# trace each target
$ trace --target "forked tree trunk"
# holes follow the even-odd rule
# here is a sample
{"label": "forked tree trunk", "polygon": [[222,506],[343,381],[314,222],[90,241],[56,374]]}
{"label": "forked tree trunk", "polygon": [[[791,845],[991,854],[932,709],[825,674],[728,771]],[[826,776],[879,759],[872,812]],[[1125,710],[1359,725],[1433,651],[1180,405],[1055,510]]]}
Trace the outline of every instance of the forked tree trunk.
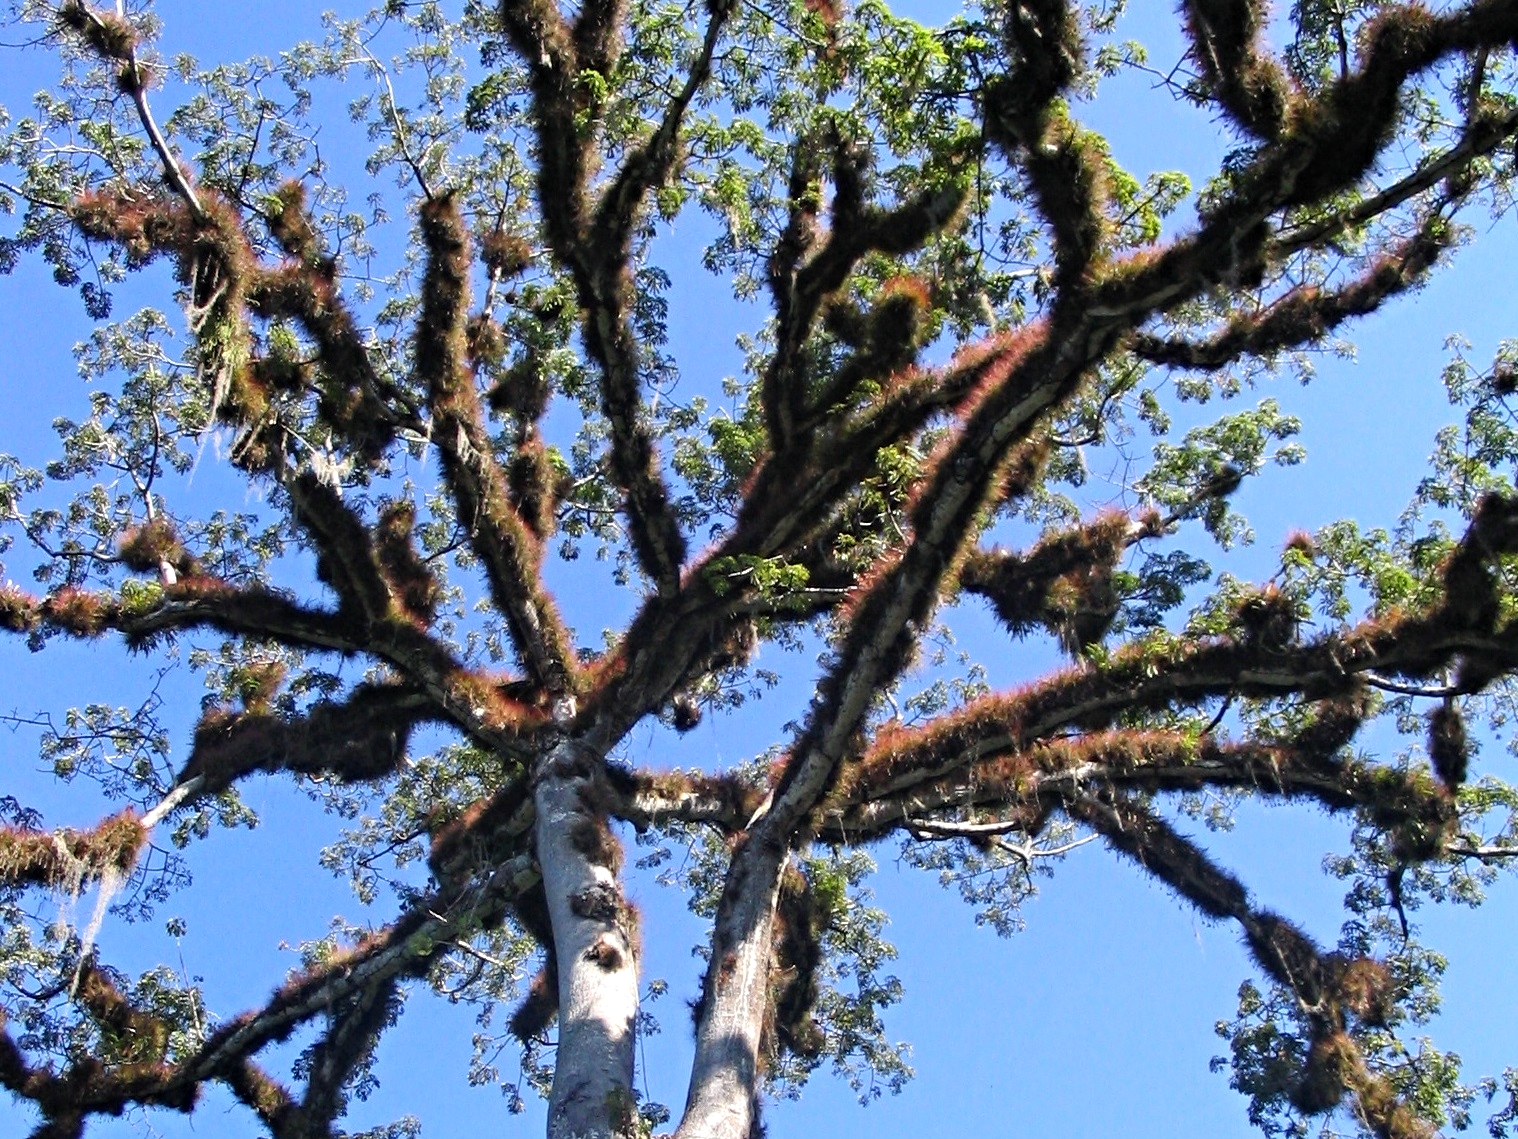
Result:
{"label": "forked tree trunk", "polygon": [[600,757],[576,757],[574,743],[559,745],[535,791],[537,849],[552,927],[559,991],[559,1041],[548,1115],[547,1139],[608,1139],[632,1135],[637,1114],[633,1092],[634,1024],[638,1001],[638,948],[633,913],[623,898],[615,872],[615,845],[602,814],[595,810],[594,780]]}

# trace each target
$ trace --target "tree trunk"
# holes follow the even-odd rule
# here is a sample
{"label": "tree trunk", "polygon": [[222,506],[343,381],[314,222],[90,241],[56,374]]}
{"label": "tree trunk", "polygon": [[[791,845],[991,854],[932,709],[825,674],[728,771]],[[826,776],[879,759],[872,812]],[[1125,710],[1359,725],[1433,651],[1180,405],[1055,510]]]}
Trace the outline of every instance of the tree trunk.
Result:
{"label": "tree trunk", "polygon": [[638,949],[634,913],[624,899],[615,875],[620,853],[602,812],[596,809],[595,781],[601,756],[576,756],[577,744],[567,742],[557,746],[535,791],[537,851],[552,925],[559,994],[559,1042],[548,1116],[548,1139],[609,1139],[633,1133],[637,1109],[632,1089],[634,1069],[634,1024],[638,1002]]}
{"label": "tree trunk", "polygon": [[717,919],[697,1028],[696,1051],[686,1109],[675,1139],[749,1139],[757,1130],[761,1039],[770,1002],[770,974],[774,919],[785,849],[761,828],[733,855]]}

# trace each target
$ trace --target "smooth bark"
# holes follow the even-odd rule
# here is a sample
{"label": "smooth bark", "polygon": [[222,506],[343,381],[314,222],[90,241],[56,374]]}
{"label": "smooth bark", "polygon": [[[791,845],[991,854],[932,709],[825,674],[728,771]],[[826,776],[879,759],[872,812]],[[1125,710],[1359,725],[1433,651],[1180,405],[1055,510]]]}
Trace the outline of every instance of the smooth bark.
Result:
{"label": "smooth bark", "polygon": [[587,828],[606,825],[594,816],[587,805],[594,766],[577,761],[574,743],[560,744],[535,792],[537,849],[552,924],[559,985],[559,1023],[557,1061],[550,1100],[547,1132],[549,1139],[597,1139],[628,1134],[636,1114],[632,1088],[634,1065],[634,1025],[638,1001],[637,948],[626,905],[612,867],[598,863],[585,851]]}
{"label": "smooth bark", "polygon": [[696,1035],[696,1048],[685,1113],[675,1139],[748,1139],[757,1130],[761,1039],[770,1001],[769,974],[772,954],[775,910],[786,849],[761,828],[736,852],[728,874],[716,926]]}

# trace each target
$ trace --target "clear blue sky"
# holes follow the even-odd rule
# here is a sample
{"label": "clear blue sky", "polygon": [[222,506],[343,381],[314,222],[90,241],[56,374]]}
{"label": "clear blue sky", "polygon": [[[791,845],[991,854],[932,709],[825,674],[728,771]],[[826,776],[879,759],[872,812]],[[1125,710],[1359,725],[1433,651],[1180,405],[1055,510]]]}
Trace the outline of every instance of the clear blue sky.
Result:
{"label": "clear blue sky", "polygon": [[[868,1132],[883,1139],[941,1133],[992,1136],[1249,1135],[1244,1103],[1206,1063],[1222,1046],[1211,1025],[1232,1015],[1238,982],[1252,974],[1231,928],[1206,926],[1162,890],[1093,844],[1071,856],[1026,911],[1027,930],[1007,941],[974,927],[969,910],[923,875],[894,867],[889,845],[880,848],[879,901],[889,909],[907,1001],[888,1015],[892,1037],[912,1041],[917,1077],[902,1095],[860,1110],[846,1087],[820,1072],[800,1103],[772,1105],[766,1116],[771,1139]],[[1268,573],[1285,534],[1346,516],[1388,525],[1411,493],[1438,426],[1452,419],[1437,381],[1448,333],[1465,333],[1480,361],[1510,332],[1513,218],[1480,235],[1425,292],[1353,330],[1359,363],[1325,362],[1310,388],[1283,381],[1264,391],[1305,420],[1306,465],[1267,471],[1237,501],[1256,526],[1260,545],[1229,566],[1238,574]],[[389,911],[367,914],[314,861],[340,825],[271,779],[246,791],[265,821],[257,831],[226,833],[192,852],[196,884],[162,909],[190,922],[181,952],[188,972],[204,975],[211,1009],[227,1016],[261,1000],[296,960],[282,945],[321,935],[330,914],[383,922]],[[432,1139],[486,1129],[541,1135],[541,1110],[508,1120],[498,1091],[464,1086],[473,1013],[419,995],[381,1047],[379,1092],[349,1118],[353,1128],[414,1112]],[[0,380],[8,413],[0,426],[0,448],[37,464],[49,456],[49,419],[86,407],[68,348],[87,328],[77,302],[30,263],[0,282]],[[1439,1045],[1461,1051],[1470,1077],[1518,1062],[1511,1026],[1518,990],[1510,949],[1518,905],[1506,884],[1483,911],[1421,914],[1426,941],[1450,953],[1446,1015],[1432,1030]],[[1267,904],[1300,919],[1324,942],[1337,936],[1339,886],[1317,870],[1323,853],[1344,846],[1344,826],[1308,809],[1246,807],[1237,830],[1214,847]],[[1098,104],[1077,113],[1110,135],[1117,158],[1139,175],[1158,169],[1208,170],[1223,147],[1212,124],[1131,75],[1112,83]],[[679,1112],[690,1052],[685,1002],[697,984],[690,947],[702,934],[677,897],[641,880],[631,887],[645,911],[646,976],[668,978],[673,990],[657,1009],[665,1031],[646,1045],[648,1091]],[[119,652],[59,644],[34,657],[12,639],[0,642],[0,710],[27,714],[91,700],[131,703],[149,683],[146,663]],[[216,6],[162,1],[165,52],[191,51],[205,61],[279,49],[298,37],[320,35],[314,7],[288,1]],[[809,657],[762,661],[793,678],[760,704],[673,743],[667,733],[635,733],[628,757],[664,765],[728,766],[775,740],[774,726],[801,714],[810,691]],[[738,369],[738,357],[709,280],[678,281],[671,299],[672,349],[713,377]],[[0,734],[0,793],[15,793],[44,810],[49,825],[92,822],[94,806],[36,776],[31,734]],[[969,615],[961,636],[1002,685],[1035,675],[1054,658],[1036,644],[1007,645],[982,617]],[[109,961],[144,969],[162,953],[161,923],[142,931],[109,920],[100,938]],[[214,1098],[189,1127],[167,1114],[150,1119],[161,1135],[253,1135],[252,1117]],[[48,74],[44,57],[6,52],[0,71],[0,102],[18,112]],[[564,578],[561,596],[571,618],[592,629],[611,620],[595,603],[594,567],[582,565]],[[1153,10],[1128,21],[1164,68],[1180,55],[1168,12]],[[197,492],[239,507],[243,488],[207,456]],[[194,719],[197,681],[182,668],[164,686],[181,701],[180,732]],[[677,230],[671,256],[693,265],[693,236]],[[26,1118],[0,1116],[0,1139],[27,1134]],[[941,20],[953,10],[919,3],[910,13]],[[120,1134],[129,1123],[98,1122],[91,1134]],[[1497,757],[1498,773],[1513,779],[1512,763]]]}

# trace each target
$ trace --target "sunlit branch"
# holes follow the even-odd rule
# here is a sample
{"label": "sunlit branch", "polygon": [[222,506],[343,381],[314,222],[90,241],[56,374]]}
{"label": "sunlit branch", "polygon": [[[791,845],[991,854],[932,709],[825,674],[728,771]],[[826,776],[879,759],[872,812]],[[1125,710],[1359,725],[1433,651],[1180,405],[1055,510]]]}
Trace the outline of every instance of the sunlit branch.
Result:
{"label": "sunlit branch", "polygon": [[1457,858],[1469,858],[1488,863],[1500,863],[1510,859],[1518,858],[1518,846],[1498,844],[1482,844],[1457,841],[1448,845],[1445,849],[1449,856]]}
{"label": "sunlit branch", "polygon": [[1185,793],[1213,788],[1243,790],[1286,799],[1308,799],[1331,810],[1363,809],[1386,826],[1402,826],[1412,819],[1441,831],[1453,817],[1449,790],[1428,776],[1341,758],[1337,753],[1359,725],[1364,706],[1339,702],[1320,707],[1311,726],[1284,743],[1199,741],[1183,732],[1122,730],[1065,737],[1020,750],[991,751],[949,775],[914,785],[907,791],[862,800],[849,810],[842,799],[826,824],[827,833],[865,837],[895,826],[914,826],[924,813],[977,809],[1014,811],[1019,829],[1035,831],[1050,809],[1094,786],[1109,786],[1151,793]]}
{"label": "sunlit branch", "polygon": [[765,789],[735,777],[713,776],[694,773],[638,773],[614,810],[616,815],[641,828],[653,826],[672,820],[694,823],[708,823],[733,833],[744,830],[760,809],[766,795]]}
{"label": "sunlit branch", "polygon": [[1424,697],[1442,699],[1459,695],[1463,692],[1458,685],[1423,685],[1395,680],[1382,676],[1371,670],[1366,670],[1364,676],[1367,683],[1375,688],[1400,695]]}

